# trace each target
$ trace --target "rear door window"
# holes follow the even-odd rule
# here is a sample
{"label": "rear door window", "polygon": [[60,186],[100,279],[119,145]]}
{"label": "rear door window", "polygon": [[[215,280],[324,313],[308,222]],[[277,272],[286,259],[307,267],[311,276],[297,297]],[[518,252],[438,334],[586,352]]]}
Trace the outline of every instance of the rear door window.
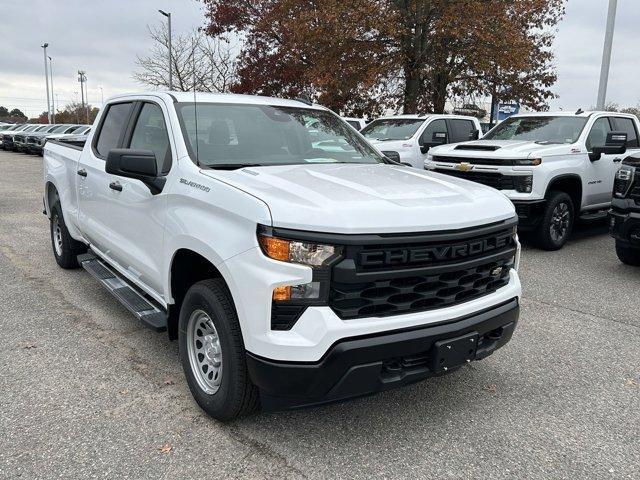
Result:
{"label": "rear door window", "polygon": [[621,131],[627,133],[627,148],[639,148],[638,136],[635,125],[635,123],[632,119],[628,118],[618,117],[614,117],[613,119],[615,126],[615,131]]}
{"label": "rear door window", "polygon": [[455,119],[449,120],[450,127],[450,135],[449,142],[454,143],[468,141],[472,139],[472,132],[476,129],[473,122],[469,120]]}
{"label": "rear door window", "polygon": [[101,125],[98,137],[95,146],[96,151],[99,157],[106,158],[110,150],[118,147],[121,138],[126,127],[127,120],[128,120],[132,104],[131,102],[114,104],[109,106]]}

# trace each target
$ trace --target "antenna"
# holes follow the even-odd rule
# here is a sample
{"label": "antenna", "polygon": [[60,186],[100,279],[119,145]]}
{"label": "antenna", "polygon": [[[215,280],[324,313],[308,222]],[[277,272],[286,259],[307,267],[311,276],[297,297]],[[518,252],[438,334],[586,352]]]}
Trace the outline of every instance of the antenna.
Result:
{"label": "antenna", "polygon": [[196,53],[195,38],[193,41],[193,50],[192,54],[193,58],[193,87],[194,109],[195,128],[196,150],[196,165],[200,168],[199,157],[199,148],[198,133],[197,110],[196,87],[196,64],[195,51]]}
{"label": "antenna", "polygon": [[585,112],[580,108],[575,112],[575,115],[579,115]]}

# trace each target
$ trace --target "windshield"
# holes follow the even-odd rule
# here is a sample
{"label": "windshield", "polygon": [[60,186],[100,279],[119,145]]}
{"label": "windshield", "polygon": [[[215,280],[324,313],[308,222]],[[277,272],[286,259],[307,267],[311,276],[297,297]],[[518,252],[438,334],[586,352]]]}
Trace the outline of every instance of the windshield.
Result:
{"label": "windshield", "polygon": [[192,158],[197,159],[200,164],[214,168],[238,168],[243,166],[280,165],[315,163],[383,163],[384,159],[376,150],[360,138],[356,132],[337,116],[329,111],[304,108],[257,105],[198,103],[195,109],[193,103],[177,103],[176,108],[183,133]]}
{"label": "windshield", "polygon": [[380,119],[374,121],[361,130],[362,135],[369,139],[384,141],[385,140],[406,140],[411,138],[416,132],[420,126],[424,123],[425,119],[411,119],[399,118],[397,119]]}
{"label": "windshield", "polygon": [[482,140],[518,140],[529,141],[544,144],[552,144],[573,143],[577,141],[587,121],[586,117],[550,116],[542,116],[538,117],[529,116],[525,117],[511,117],[505,120],[487,133]]}
{"label": "windshield", "polygon": [[62,125],[58,126],[49,132],[50,133],[61,133],[68,129],[71,126],[67,125]]}

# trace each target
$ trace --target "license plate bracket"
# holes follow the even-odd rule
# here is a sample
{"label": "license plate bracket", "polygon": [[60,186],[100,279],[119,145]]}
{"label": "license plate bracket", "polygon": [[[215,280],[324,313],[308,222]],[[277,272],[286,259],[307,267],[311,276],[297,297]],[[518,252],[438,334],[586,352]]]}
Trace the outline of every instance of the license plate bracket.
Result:
{"label": "license plate bracket", "polygon": [[479,335],[476,331],[471,333],[455,338],[438,341],[433,345],[433,353],[431,361],[431,370],[436,373],[443,373],[453,368],[469,362],[475,359]]}

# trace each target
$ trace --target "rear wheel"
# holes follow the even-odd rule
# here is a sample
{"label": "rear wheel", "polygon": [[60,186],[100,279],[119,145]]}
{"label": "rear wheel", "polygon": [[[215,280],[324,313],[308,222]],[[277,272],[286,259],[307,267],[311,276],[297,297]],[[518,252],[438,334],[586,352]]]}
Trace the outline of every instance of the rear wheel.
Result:
{"label": "rear wheel", "polygon": [[548,250],[557,250],[563,247],[567,241],[573,229],[575,213],[573,203],[570,196],[566,192],[554,191],[549,195],[543,216],[537,232],[538,242],[543,249]]}
{"label": "rear wheel", "polygon": [[210,279],[195,284],[188,290],[181,307],[179,322],[179,349],[181,362],[191,392],[195,400],[206,413],[219,420],[226,421],[248,415],[259,407],[258,390],[250,380],[246,365],[244,345],[236,312],[228,289],[221,279]]}
{"label": "rear wheel", "polygon": [[616,241],[616,253],[620,261],[625,264],[633,266],[640,266],[640,248],[635,248],[618,241]]}
{"label": "rear wheel", "polygon": [[65,269],[71,269],[78,268],[77,256],[87,251],[87,247],[82,243],[75,240],[70,236],[63,217],[59,201],[58,201],[51,207],[50,230],[52,246],[55,259],[59,266]]}

